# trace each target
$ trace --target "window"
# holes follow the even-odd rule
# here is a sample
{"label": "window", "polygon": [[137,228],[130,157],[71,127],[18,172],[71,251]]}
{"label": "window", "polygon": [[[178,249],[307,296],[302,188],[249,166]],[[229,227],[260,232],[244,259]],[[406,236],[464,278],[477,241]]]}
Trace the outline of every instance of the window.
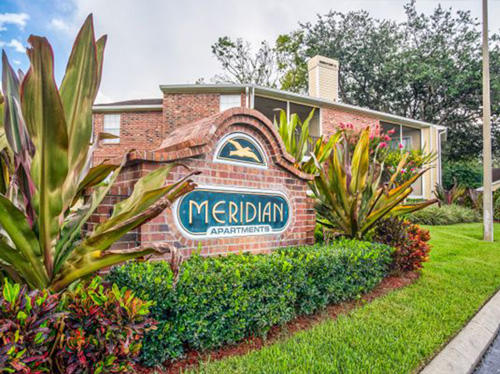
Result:
{"label": "window", "polygon": [[[118,114],[109,114],[104,115],[104,127],[103,131],[119,137],[120,135],[120,115]],[[116,139],[107,139],[103,140],[103,143],[119,143],[120,139],[118,138]]]}
{"label": "window", "polygon": [[241,107],[241,96],[238,94],[221,94],[220,97],[220,112],[222,112],[228,109],[236,107]]}
{"label": "window", "polygon": [[254,109],[260,112],[265,116],[272,122],[273,122],[276,116],[279,122],[279,113],[280,109],[286,112],[287,110],[287,102],[269,98],[265,97],[255,96],[254,101]]}
{"label": "window", "polygon": [[306,120],[314,109],[313,117],[311,118],[309,126],[310,136],[315,140],[323,134],[321,134],[320,115],[320,108],[303,105],[290,102],[288,110],[289,114],[288,115],[296,114],[302,122]]}
{"label": "window", "polygon": [[411,150],[412,148],[412,141],[411,137],[407,136],[405,137],[400,138],[402,139],[392,139],[390,143],[390,148],[395,150],[400,149],[400,144],[402,144],[404,150]]}
{"label": "window", "polygon": [[310,114],[313,109],[314,113],[309,124],[310,135],[313,140],[313,144],[310,144],[307,155],[312,150],[316,141],[322,134],[320,108],[310,106],[288,101],[284,101],[260,96],[255,96],[254,104],[254,108],[263,114],[273,123],[275,119],[279,122],[280,109],[285,111],[289,118],[292,114],[296,114],[302,122],[306,120]]}
{"label": "window", "polygon": [[[422,146],[422,136],[421,129],[417,129],[401,125],[397,125],[388,123],[381,123],[382,131],[386,133],[392,131],[391,139],[389,143],[389,147],[396,150],[400,149],[400,144],[405,151],[410,150],[419,150]],[[423,195],[423,181],[421,176],[412,186],[414,191],[410,197],[415,198],[421,198]]]}
{"label": "window", "polygon": [[391,140],[392,141],[388,142],[391,149],[399,149],[401,144],[404,150],[417,150],[421,149],[422,144],[422,138],[421,129],[417,129],[401,125],[397,125],[385,123],[381,123],[382,131],[386,133],[389,131],[392,131]]}

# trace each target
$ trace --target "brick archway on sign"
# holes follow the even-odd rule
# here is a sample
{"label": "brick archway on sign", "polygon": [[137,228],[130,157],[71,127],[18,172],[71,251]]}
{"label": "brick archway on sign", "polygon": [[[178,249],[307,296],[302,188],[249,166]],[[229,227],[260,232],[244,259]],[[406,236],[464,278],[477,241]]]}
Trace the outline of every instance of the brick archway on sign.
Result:
{"label": "brick archway on sign", "polygon": [[[153,242],[167,242],[183,251],[185,255],[189,255],[201,245],[203,255],[214,255],[235,252],[265,253],[275,248],[289,246],[312,244],[314,240],[315,216],[313,199],[307,195],[308,183],[313,177],[294,168],[294,158],[288,154],[278,133],[271,122],[259,112],[244,108],[234,108],[175,129],[162,143],[158,149],[153,151],[135,151],[128,155],[128,160],[111,192],[96,217],[92,217],[94,222],[105,220],[111,211],[113,203],[130,195],[136,180],[165,163],[181,163],[202,173],[193,178],[197,185],[219,187],[236,191],[274,191],[286,197],[292,215],[285,232],[256,236],[214,237],[200,239],[189,237],[179,229],[178,218],[173,216],[177,213],[172,209],[167,209],[158,217],[144,225],[116,246],[125,248]],[[221,139],[234,133],[243,134],[255,140],[262,148],[268,162],[266,168],[249,167],[244,165],[221,163],[214,160],[215,151]],[[170,177],[172,182],[185,175],[187,169],[180,167],[175,167]]]}

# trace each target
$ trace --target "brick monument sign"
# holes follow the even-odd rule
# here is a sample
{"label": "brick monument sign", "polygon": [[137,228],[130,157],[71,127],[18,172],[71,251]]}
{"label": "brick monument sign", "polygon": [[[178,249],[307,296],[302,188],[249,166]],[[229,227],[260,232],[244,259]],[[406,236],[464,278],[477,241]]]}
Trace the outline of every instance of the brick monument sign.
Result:
{"label": "brick monument sign", "polygon": [[[182,250],[184,255],[189,255],[201,245],[201,255],[211,255],[238,252],[263,253],[279,247],[310,244],[314,242],[315,215],[312,198],[307,195],[307,183],[312,177],[293,167],[294,159],[286,151],[278,133],[270,121],[258,111],[244,108],[234,108],[189,124],[183,125],[172,131],[156,151],[133,151],[109,194],[89,222],[94,223],[105,221],[111,214],[113,205],[131,194],[134,183],[144,175],[167,163],[181,163],[202,173],[193,178],[198,187],[193,191],[179,199],[175,204],[153,220],[127,235],[114,246],[127,248],[154,242],[167,242]],[[179,179],[189,171],[177,165],[170,175],[171,181]]]}

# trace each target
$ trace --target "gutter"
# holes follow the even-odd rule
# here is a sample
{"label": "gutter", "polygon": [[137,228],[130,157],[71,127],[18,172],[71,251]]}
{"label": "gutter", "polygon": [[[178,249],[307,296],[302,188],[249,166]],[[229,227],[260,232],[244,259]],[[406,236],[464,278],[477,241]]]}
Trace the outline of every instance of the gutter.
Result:
{"label": "gutter", "polygon": [[392,123],[413,126],[419,128],[435,127],[445,129],[445,127],[432,124],[427,122],[410,119],[400,116],[378,111],[333,101],[296,93],[258,86],[253,84],[178,84],[176,85],[160,85],[160,89],[165,93],[194,93],[198,92],[203,93],[238,93],[245,92],[247,88],[250,88],[252,95],[260,95],[272,98],[290,101],[300,104],[307,104],[319,107],[328,107],[353,113],[363,114],[384,121]]}
{"label": "gutter", "polygon": [[149,111],[163,111],[163,105],[110,105],[108,106],[94,105],[92,109],[94,113],[105,112],[126,112]]}

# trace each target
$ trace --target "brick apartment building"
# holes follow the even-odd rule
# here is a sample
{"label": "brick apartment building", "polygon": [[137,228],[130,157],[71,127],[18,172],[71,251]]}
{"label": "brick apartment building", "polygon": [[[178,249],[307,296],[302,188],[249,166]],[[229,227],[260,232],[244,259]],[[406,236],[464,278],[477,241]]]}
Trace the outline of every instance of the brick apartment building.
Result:
{"label": "brick apartment building", "polygon": [[416,183],[414,197],[431,198],[435,184],[441,182],[441,143],[445,140],[446,132],[444,127],[369,109],[345,104],[338,101],[338,62],[321,56],[316,56],[309,61],[309,94],[305,95],[248,84],[200,84],[160,85],[162,97],[151,99],[141,99],[94,105],[93,117],[94,133],[106,132],[118,135],[118,139],[106,140],[95,156],[95,163],[122,155],[128,149],[153,151],[160,148],[162,143],[174,131],[192,123],[232,108],[240,107],[255,109],[272,121],[276,113],[276,109],[284,109],[288,115],[295,113],[304,120],[314,108],[315,110],[311,126],[311,136],[329,135],[335,132],[340,123],[350,123],[360,127],[370,126],[375,129],[396,130],[393,136],[393,145],[403,144],[406,149],[423,149],[436,152],[438,156],[431,170]]}

